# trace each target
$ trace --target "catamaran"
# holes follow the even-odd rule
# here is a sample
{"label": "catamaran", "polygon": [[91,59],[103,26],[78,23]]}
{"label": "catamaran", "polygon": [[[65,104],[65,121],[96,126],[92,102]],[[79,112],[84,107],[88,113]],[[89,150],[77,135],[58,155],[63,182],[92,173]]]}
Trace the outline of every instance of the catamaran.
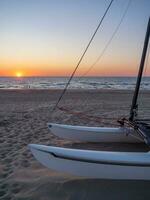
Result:
{"label": "catamaran", "polygon": [[[111,179],[146,180],[150,180],[150,152],[122,152],[100,151],[82,149],[74,149],[58,147],[41,145],[35,144],[29,144],[29,147],[36,159],[45,166],[51,169],[69,173],[75,175],[92,178]],[[150,34],[150,18],[149,18],[144,44],[140,65],[135,89],[132,102],[129,118],[123,118],[119,120],[120,128],[94,127],[73,126],[49,123],[48,126],[51,131],[56,135],[63,138],[68,139],[83,141],[94,142],[137,142],[141,142],[145,143],[150,147],[150,126],[147,122],[143,120],[137,119],[137,100],[139,92],[140,85],[143,72],[145,60]]]}
{"label": "catamaran", "polygon": [[122,126],[118,127],[95,127],[79,126],[75,126],[62,124],[48,123],[48,127],[53,134],[61,138],[70,140],[74,141],[87,142],[99,142],[103,143],[107,142],[108,143],[114,142],[115,143],[142,143],[143,141],[136,132],[133,128],[129,127]]}

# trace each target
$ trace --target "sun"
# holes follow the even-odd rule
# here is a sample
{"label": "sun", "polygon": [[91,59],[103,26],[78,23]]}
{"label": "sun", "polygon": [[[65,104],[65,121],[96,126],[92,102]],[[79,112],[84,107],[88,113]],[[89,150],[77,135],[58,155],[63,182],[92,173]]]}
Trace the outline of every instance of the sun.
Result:
{"label": "sun", "polygon": [[16,77],[20,78],[21,77],[23,76],[21,72],[16,72]]}

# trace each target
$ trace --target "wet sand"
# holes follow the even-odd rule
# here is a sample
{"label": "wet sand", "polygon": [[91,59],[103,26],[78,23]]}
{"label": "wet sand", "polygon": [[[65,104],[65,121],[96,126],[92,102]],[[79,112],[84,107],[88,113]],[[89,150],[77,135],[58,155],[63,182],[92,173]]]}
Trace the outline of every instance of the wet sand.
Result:
{"label": "wet sand", "polygon": [[[106,145],[108,144],[88,144],[74,143],[56,137],[47,129],[47,122],[53,122],[78,125],[101,126],[118,126],[116,121],[118,117],[127,116],[129,111],[133,93],[130,91],[95,90],[91,91],[82,91],[72,90],[67,93],[60,105],[74,112],[83,112],[86,116],[79,117],[79,116],[57,110],[51,116],[51,111],[61,91],[57,90],[0,90],[0,175],[0,199],[11,200],[38,200],[46,200],[50,199],[55,200],[63,199],[67,200],[86,199],[116,199],[150,199],[150,181],[121,181],[88,179],[77,177],[71,175],[55,172],[44,167],[36,161],[27,147],[28,143],[34,143],[79,148],[110,150],[117,150],[129,151],[131,145],[127,144],[116,145],[114,149],[112,144]],[[150,116],[150,107],[149,102],[150,96],[150,92],[143,92],[143,96],[141,104],[142,110],[139,109],[140,115],[145,117]],[[136,151],[143,148],[148,150],[145,145],[135,145],[131,146]],[[95,120],[87,119],[87,115],[91,115],[95,116],[95,119],[100,116],[99,121]],[[115,119],[104,120],[108,117]]]}

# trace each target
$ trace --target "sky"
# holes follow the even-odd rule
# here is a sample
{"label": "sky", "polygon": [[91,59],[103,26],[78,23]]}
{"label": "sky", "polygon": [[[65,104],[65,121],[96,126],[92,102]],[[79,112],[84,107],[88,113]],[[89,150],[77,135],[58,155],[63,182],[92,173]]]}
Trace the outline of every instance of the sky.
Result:
{"label": "sky", "polygon": [[[0,34],[0,76],[69,76],[72,72],[98,24],[108,5],[111,0],[0,0],[0,25],[1,29]],[[112,42],[101,59],[92,69],[86,76],[136,76],[140,61],[147,24],[150,13],[150,0],[131,0],[131,3],[127,13],[119,29]],[[95,38],[82,62],[76,75],[83,75],[94,62],[101,53],[119,22],[123,13],[127,6],[129,0],[114,0],[114,1]],[[150,76],[150,58],[148,58],[149,64],[145,73],[148,76]]]}

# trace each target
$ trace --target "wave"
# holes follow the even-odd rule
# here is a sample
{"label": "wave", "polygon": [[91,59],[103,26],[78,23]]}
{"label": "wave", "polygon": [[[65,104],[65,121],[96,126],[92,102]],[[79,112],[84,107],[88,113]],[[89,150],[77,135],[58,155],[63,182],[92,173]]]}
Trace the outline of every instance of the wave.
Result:
{"label": "wave", "polygon": [[[134,77],[86,77],[81,79],[76,77],[72,81],[69,86],[70,89],[106,89],[127,90],[133,90],[135,87],[136,82],[136,78]],[[40,77],[20,78],[8,78],[0,77],[0,89],[63,89],[65,86],[67,82],[67,78],[65,77],[56,77]],[[144,77],[141,84],[141,89],[148,90],[150,90],[150,77]]]}

